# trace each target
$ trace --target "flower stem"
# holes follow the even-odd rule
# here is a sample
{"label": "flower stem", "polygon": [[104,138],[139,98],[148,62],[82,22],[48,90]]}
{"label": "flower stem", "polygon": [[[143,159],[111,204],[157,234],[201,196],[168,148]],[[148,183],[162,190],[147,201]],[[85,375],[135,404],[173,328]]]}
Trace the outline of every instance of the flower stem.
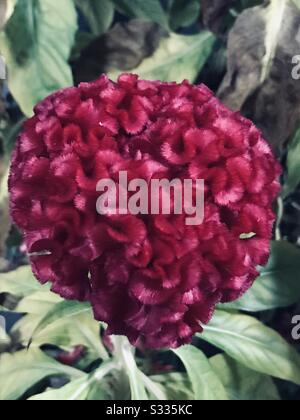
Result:
{"label": "flower stem", "polygon": [[141,380],[140,371],[136,363],[134,355],[135,351],[134,347],[130,344],[128,338],[121,336],[112,336],[111,339],[113,343],[114,347],[114,355],[117,360],[120,364],[122,368],[126,373],[128,377],[130,385],[131,392],[131,396],[132,400],[146,400],[148,399],[146,391],[144,384]]}

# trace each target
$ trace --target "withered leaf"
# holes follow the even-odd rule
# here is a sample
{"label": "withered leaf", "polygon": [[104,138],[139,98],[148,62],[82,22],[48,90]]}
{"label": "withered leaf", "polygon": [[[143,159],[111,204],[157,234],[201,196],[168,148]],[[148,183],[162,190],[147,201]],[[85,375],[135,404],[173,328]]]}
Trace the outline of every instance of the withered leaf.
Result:
{"label": "withered leaf", "polygon": [[246,10],[239,16],[229,35],[228,46],[228,71],[219,91],[220,98],[230,107],[235,110],[241,110],[244,115],[252,119],[261,129],[275,150],[279,152],[295,129],[297,123],[300,118],[300,82],[292,78],[292,57],[300,51],[300,10],[287,0],[282,0],[278,2],[272,3]]}
{"label": "withered leaf", "polygon": [[204,25],[210,29],[214,32],[218,32],[224,21],[224,17],[234,2],[234,0],[201,0],[201,10],[202,18]]}
{"label": "withered leaf", "polygon": [[75,82],[90,81],[96,78],[101,74],[117,68],[123,71],[127,71],[136,67],[142,62],[144,58],[151,56],[158,46],[162,37],[167,35],[167,32],[161,28],[158,24],[138,19],[134,19],[128,22],[116,24],[110,31],[94,40],[89,46],[82,51],[81,56],[75,63],[74,68],[74,74]]}

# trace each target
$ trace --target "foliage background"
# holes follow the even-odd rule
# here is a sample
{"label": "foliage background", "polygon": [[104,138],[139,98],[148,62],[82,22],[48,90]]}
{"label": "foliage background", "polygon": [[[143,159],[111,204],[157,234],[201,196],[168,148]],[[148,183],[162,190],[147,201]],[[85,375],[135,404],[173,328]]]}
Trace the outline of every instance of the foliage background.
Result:
{"label": "foliage background", "polygon": [[[1,82],[0,119],[0,315],[5,316],[6,328],[0,327],[0,400],[34,399],[67,400],[136,399],[181,400],[300,400],[300,370],[299,341],[292,339],[292,318],[300,313],[300,131],[300,79],[293,77],[294,57],[300,54],[300,0],[0,0],[0,51],[7,64],[7,79]],[[241,300],[233,304],[220,306],[215,316],[202,335],[195,338],[193,344],[174,351],[147,351],[141,348],[135,351],[123,337],[113,337],[110,341],[104,334],[105,327],[94,321],[89,306],[75,302],[66,302],[50,292],[49,287],[40,285],[32,276],[20,235],[9,220],[7,186],[7,176],[11,151],[25,118],[31,115],[34,104],[55,90],[81,82],[92,80],[104,71],[114,80],[121,71],[133,71],[148,79],[204,82],[230,107],[250,118],[261,128],[284,167],[283,189],[276,205],[278,220],[274,235],[271,259],[254,286]]]}

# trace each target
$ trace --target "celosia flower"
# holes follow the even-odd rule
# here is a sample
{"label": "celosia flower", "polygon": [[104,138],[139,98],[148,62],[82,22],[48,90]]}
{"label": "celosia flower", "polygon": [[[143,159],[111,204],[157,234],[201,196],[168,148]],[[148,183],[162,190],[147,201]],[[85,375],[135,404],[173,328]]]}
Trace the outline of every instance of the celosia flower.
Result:
{"label": "celosia flower", "polygon": [[[34,273],[41,283],[51,282],[53,291],[65,298],[91,302],[96,319],[108,323],[108,334],[124,334],[135,345],[139,340],[151,348],[174,347],[190,342],[193,335],[202,330],[201,325],[208,323],[217,303],[232,301],[240,297],[253,283],[258,274],[256,267],[267,263],[274,219],[271,205],[279,190],[278,176],[281,170],[259,130],[248,120],[224,107],[205,85],[194,86],[185,81],[181,84],[143,81],[136,76],[125,74],[115,84],[104,76],[92,83],[82,83],[79,87],[59,91],[36,106],[34,117],[27,121],[14,152],[9,186],[11,195],[11,213],[13,219],[23,232]],[[119,171],[127,171],[130,178],[141,178],[149,182],[154,178],[205,179],[205,220],[201,226],[186,226],[184,215],[102,216],[96,212],[96,183],[103,178],[118,179]]]}

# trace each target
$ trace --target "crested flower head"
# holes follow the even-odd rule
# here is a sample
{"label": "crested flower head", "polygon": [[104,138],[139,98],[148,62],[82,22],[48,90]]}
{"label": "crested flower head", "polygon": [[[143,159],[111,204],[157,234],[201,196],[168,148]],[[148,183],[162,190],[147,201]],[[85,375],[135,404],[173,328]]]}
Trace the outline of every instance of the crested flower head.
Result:
{"label": "crested flower head", "polygon": [[[257,128],[248,120],[226,108],[204,85],[194,86],[185,81],[181,84],[144,81],[133,75],[123,74],[116,84],[103,75],[96,81],[56,92],[36,106],[34,116],[26,122],[14,153],[9,183],[12,217],[23,233],[34,274],[41,283],[51,282],[53,291],[65,298],[91,302],[96,319],[108,323],[108,333],[126,335],[134,345],[141,341],[150,348],[176,347],[189,342],[212,317],[216,304],[236,300],[251,286],[258,274],[257,267],[267,263],[274,220],[272,203],[279,190],[278,178],[280,169],[268,145]],[[184,214],[99,214],[96,209],[98,181],[109,178],[117,183],[120,171],[126,172],[129,179],[142,179],[149,183],[153,179],[205,180],[204,222],[198,225],[186,225]]]}

